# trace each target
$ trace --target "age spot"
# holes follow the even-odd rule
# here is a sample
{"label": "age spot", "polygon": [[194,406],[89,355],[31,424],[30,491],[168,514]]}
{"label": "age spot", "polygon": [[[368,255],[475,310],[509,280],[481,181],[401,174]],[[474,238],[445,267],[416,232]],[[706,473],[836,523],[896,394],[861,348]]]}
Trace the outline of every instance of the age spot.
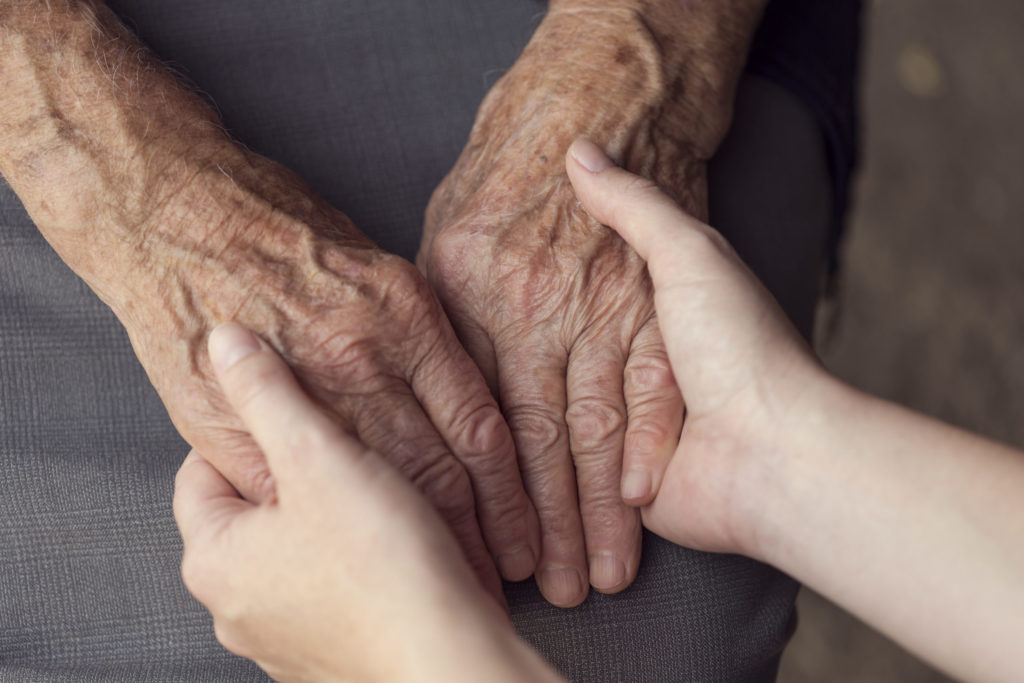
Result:
{"label": "age spot", "polygon": [[624,65],[634,62],[637,58],[637,49],[629,45],[621,45],[617,50],[614,58],[616,63]]}

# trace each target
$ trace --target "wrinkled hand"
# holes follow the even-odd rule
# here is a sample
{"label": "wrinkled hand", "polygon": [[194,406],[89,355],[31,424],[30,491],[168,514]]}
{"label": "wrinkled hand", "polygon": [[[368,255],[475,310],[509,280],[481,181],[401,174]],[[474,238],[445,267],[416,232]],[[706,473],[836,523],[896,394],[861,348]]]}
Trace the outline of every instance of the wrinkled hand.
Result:
{"label": "wrinkled hand", "polygon": [[277,680],[444,681],[511,680],[555,680],[555,676],[517,639],[507,620],[475,581],[452,536],[433,509],[391,465],[350,437],[305,394],[284,362],[269,347],[238,325],[226,324],[210,336],[210,356],[225,396],[266,456],[276,484],[276,497],[259,505],[243,499],[224,477],[195,450],[184,461],[176,480],[174,510],[184,540],[183,577],[189,590],[212,612],[217,637],[227,649],[254,660]]}
{"label": "wrinkled hand", "polygon": [[653,501],[643,509],[643,524],[658,534],[681,545],[711,551],[743,553],[757,556],[760,490],[774,490],[767,486],[787,455],[779,446],[807,428],[793,421],[814,412],[815,390],[825,372],[779,306],[719,233],[686,214],[652,182],[619,168],[595,145],[581,139],[572,146],[565,162],[577,196],[590,214],[622,235],[648,263],[655,291],[655,301],[670,361],[688,408],[680,442],[667,467]]}
{"label": "wrinkled hand", "polygon": [[[679,123],[667,101],[658,66],[642,62],[655,51],[627,28],[611,25],[616,41],[577,40],[581,19],[552,11],[521,58],[484,100],[465,151],[430,200],[418,262],[437,292],[458,335],[497,396],[513,434],[526,488],[539,514],[543,539],[536,579],[546,599],[559,606],[575,605],[585,598],[589,584],[606,593],[622,590],[633,580],[639,564],[641,523],[634,506],[648,502],[661,471],[677,442],[684,411],[659,334],[650,284],[642,260],[614,233],[591,219],[575,200],[561,161],[572,138],[587,131],[611,141],[629,165],[660,177],[694,210],[703,209],[706,191],[704,158],[663,130]],[[586,42],[586,58],[570,53]]]}
{"label": "wrinkled hand", "polygon": [[265,159],[241,151],[179,191],[137,245],[136,276],[129,278],[131,291],[116,297],[112,305],[125,323],[137,353],[183,436],[212,462],[244,496],[256,502],[272,498],[274,483],[262,454],[217,387],[205,350],[206,336],[219,322],[235,320],[260,334],[292,363],[302,384],[331,417],[386,457],[429,498],[451,527],[475,570],[498,601],[503,600],[492,555],[507,579],[520,580],[532,573],[538,540],[535,514],[521,486],[510,433],[483,379],[458,342],[427,283],[411,264],[379,250],[356,230],[345,216],[318,200],[295,176]]}

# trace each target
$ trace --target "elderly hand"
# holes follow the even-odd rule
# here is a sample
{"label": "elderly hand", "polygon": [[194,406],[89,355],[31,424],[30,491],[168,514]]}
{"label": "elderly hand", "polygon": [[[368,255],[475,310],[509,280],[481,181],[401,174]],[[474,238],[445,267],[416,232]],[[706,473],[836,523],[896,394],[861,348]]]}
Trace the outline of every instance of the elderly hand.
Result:
{"label": "elderly hand", "polygon": [[[684,410],[665,355],[644,264],[621,239],[588,216],[576,202],[560,162],[573,137],[584,132],[609,142],[629,166],[657,176],[693,211],[705,212],[705,164],[729,120],[716,103],[692,120],[682,93],[685,72],[650,30],[616,2],[599,9],[576,2],[555,2],[525,52],[483,101],[466,150],[430,200],[418,262],[438,294],[464,346],[483,371],[511,427],[525,484],[541,519],[542,547],[536,578],[542,592],[554,605],[571,606],[585,599],[589,585],[607,593],[622,590],[633,580],[639,564],[641,524],[635,506],[649,501],[664,463],[675,448]],[[668,32],[670,22],[662,15],[659,25]]]}
{"label": "elderly hand", "polygon": [[148,231],[140,259],[147,278],[132,279],[134,292],[115,303],[140,359],[186,440],[207,456],[244,495],[257,502],[271,497],[274,483],[261,452],[218,389],[204,350],[206,335],[219,321],[234,320],[256,330],[290,361],[304,386],[332,417],[385,456],[429,498],[450,525],[478,574],[500,602],[501,590],[492,555],[508,580],[522,580],[532,573],[538,543],[535,513],[522,487],[509,431],[478,370],[462,349],[423,277],[408,262],[382,252],[360,234],[346,217],[313,197],[295,177],[266,159],[242,153],[221,157],[220,171],[203,174],[176,195],[173,204]]}
{"label": "elderly hand", "polygon": [[529,577],[539,550],[537,519],[521,484],[510,433],[480,373],[462,349],[428,285],[411,264],[377,249],[345,216],[314,195],[294,174],[230,141],[210,107],[186,89],[152,57],[100,2],[12,3],[0,35],[0,66],[6,115],[0,118],[0,169],[56,251],[114,311],[125,326],[137,354],[183,436],[210,459],[242,494],[254,501],[267,499],[275,486],[260,451],[221,394],[204,351],[207,334],[221,321],[236,320],[259,334],[289,359],[304,386],[332,417],[383,454],[427,495],[453,530],[473,566],[498,601],[502,598],[493,556],[508,579]]}
{"label": "elderly hand", "polygon": [[826,374],[779,306],[719,233],[686,214],[652,182],[619,168],[594,144],[580,139],[571,148],[565,164],[579,201],[596,220],[615,229],[646,260],[653,282],[656,304],[670,362],[688,408],[679,444],[669,461],[652,502],[642,510],[645,527],[676,543],[701,550],[742,553],[757,556],[757,524],[764,511],[758,507],[778,461],[789,454],[779,449],[793,435],[812,431],[798,421],[813,413]]}
{"label": "elderly hand", "polygon": [[244,500],[212,464],[193,450],[179,469],[173,509],[184,539],[183,577],[188,588],[213,614],[217,637],[228,650],[252,659],[277,680],[444,681],[549,681],[557,678],[515,635],[507,620],[475,581],[448,528],[412,486],[382,458],[350,437],[305,393],[283,361],[267,346],[238,325],[226,324],[210,335],[210,356],[225,397],[265,455],[276,484],[276,496],[259,504]]}

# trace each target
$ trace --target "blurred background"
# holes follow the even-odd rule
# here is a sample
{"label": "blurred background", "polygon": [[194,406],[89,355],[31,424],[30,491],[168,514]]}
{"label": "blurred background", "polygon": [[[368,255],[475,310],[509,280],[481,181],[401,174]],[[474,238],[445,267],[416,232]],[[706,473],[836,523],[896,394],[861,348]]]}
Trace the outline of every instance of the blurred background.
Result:
{"label": "blurred background", "polygon": [[[863,71],[863,156],[850,229],[845,242],[839,295],[824,311],[817,348],[832,371],[859,387],[951,422],[1024,448],[1024,4],[1019,0],[877,0],[868,3]],[[784,658],[780,683],[831,682],[931,682],[948,680],[815,594],[805,590],[800,599],[800,626]]]}

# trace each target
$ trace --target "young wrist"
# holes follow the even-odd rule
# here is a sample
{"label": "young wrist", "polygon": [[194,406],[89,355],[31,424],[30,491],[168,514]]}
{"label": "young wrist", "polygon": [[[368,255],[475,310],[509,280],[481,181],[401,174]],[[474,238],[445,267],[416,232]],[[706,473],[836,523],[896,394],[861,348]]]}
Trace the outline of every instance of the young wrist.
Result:
{"label": "young wrist", "polygon": [[863,410],[865,395],[819,367],[808,378],[793,400],[791,416],[776,429],[777,438],[760,464],[759,486],[750,492],[751,505],[748,516],[748,530],[742,553],[789,572],[794,572],[793,562],[807,520],[819,514],[822,497],[829,498],[829,489],[836,481],[830,474],[837,442],[843,438],[841,427],[842,420]]}

